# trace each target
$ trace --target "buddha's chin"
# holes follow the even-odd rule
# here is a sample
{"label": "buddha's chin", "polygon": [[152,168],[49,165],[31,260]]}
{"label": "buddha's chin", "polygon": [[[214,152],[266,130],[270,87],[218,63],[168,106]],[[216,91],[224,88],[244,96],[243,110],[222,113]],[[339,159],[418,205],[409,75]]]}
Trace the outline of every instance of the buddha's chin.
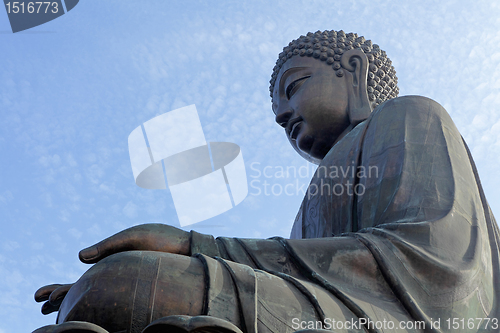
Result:
{"label": "buddha's chin", "polygon": [[297,147],[303,152],[317,160],[322,160],[326,155],[329,151],[331,149],[332,145],[321,140],[316,140],[313,136],[306,135],[297,137]]}

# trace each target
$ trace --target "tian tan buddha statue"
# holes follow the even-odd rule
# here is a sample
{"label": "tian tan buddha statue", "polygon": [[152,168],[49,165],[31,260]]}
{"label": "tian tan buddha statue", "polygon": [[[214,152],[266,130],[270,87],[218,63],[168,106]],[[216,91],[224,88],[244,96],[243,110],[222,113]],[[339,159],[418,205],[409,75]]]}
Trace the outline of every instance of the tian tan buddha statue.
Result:
{"label": "tian tan buddha statue", "polygon": [[[167,225],[149,224],[129,228],[80,252],[81,261],[94,264],[75,284],[42,286],[35,294],[36,301],[46,301],[42,308],[43,314],[58,311],[57,325],[46,326],[34,332],[152,333],[157,332],[291,332],[306,329],[312,333],[324,329],[340,332],[498,332],[500,311],[499,230],[486,200],[469,150],[447,112],[433,100],[417,96],[399,97],[395,71],[385,52],[364,37],[341,31],[317,31],[292,41],[280,54],[272,76],[270,89],[276,122],[283,127],[290,142],[301,156],[319,165],[298,213],[289,239],[278,238],[264,239],[213,238],[193,231],[189,233]],[[330,172],[354,167],[356,172]]]}

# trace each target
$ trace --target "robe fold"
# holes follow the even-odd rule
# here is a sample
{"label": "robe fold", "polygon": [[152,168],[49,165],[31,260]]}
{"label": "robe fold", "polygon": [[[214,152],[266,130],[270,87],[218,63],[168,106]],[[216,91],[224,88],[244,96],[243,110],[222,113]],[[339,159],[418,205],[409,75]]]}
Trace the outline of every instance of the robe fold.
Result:
{"label": "robe fold", "polygon": [[[298,320],[318,320],[336,332],[498,332],[500,328],[499,318],[499,231],[485,197],[472,159],[466,145],[447,112],[436,102],[420,96],[408,96],[389,100],[373,111],[369,118],[357,126],[334,146],[319,165],[303,201],[292,230],[291,239],[275,238],[266,240],[227,238],[193,238],[193,252],[202,252],[203,247],[212,249],[203,258],[209,283],[206,315],[222,316],[215,305],[222,280],[215,276],[220,269],[229,271],[236,290],[245,333],[297,331]],[[339,328],[332,324],[332,320],[352,323],[361,319],[373,325]],[[376,322],[393,322],[396,328],[377,327]]]}

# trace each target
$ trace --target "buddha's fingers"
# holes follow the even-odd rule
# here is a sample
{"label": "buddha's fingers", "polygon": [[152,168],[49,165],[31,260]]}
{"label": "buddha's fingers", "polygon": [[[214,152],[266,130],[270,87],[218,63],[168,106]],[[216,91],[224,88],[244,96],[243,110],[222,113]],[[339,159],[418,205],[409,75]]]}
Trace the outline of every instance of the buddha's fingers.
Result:
{"label": "buddha's fingers", "polygon": [[141,250],[144,244],[138,239],[139,233],[143,235],[142,231],[133,233],[131,229],[127,229],[107,238],[100,242],[82,250],[79,253],[79,259],[84,263],[93,264],[91,263],[96,263],[102,259],[113,254],[126,251]]}
{"label": "buddha's fingers", "polygon": [[50,284],[52,285],[47,285],[40,288],[35,292],[34,297],[36,302],[43,302],[48,300],[51,293],[58,288],[64,285],[60,284]]}
{"label": "buddha's fingers", "polygon": [[66,295],[70,289],[73,285],[74,284],[65,284],[54,290],[50,295],[48,301],[54,306],[59,306]]}
{"label": "buddha's fingers", "polygon": [[190,250],[189,247],[189,233],[171,226],[160,224],[145,224],[143,225],[135,226],[120,232],[94,245],[80,251],[79,256],[80,260],[84,263],[96,263],[106,257],[116,253],[128,251],[154,251],[188,255]]}
{"label": "buddha's fingers", "polygon": [[65,296],[73,284],[52,284],[39,288],[35,293],[35,302],[42,302],[46,301],[42,306],[41,310],[42,314],[46,315],[59,310],[60,305]]}
{"label": "buddha's fingers", "polygon": [[60,305],[53,305],[48,301],[42,305],[42,306],[41,310],[42,314],[47,315],[51,313],[55,312],[59,310]]}

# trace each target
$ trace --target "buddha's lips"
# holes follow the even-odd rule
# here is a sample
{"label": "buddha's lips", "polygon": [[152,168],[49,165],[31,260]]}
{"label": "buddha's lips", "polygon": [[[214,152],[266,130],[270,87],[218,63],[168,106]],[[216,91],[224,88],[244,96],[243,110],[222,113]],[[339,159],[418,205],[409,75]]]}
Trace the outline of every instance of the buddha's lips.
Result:
{"label": "buddha's lips", "polygon": [[292,140],[296,140],[297,137],[300,131],[302,125],[302,121],[298,121],[300,122],[296,122],[293,126],[290,135],[292,136],[290,136]]}
{"label": "buddha's lips", "polygon": [[303,120],[301,116],[294,118],[289,121],[286,127],[286,131],[289,137],[293,140],[295,140],[300,130],[301,125]]}

